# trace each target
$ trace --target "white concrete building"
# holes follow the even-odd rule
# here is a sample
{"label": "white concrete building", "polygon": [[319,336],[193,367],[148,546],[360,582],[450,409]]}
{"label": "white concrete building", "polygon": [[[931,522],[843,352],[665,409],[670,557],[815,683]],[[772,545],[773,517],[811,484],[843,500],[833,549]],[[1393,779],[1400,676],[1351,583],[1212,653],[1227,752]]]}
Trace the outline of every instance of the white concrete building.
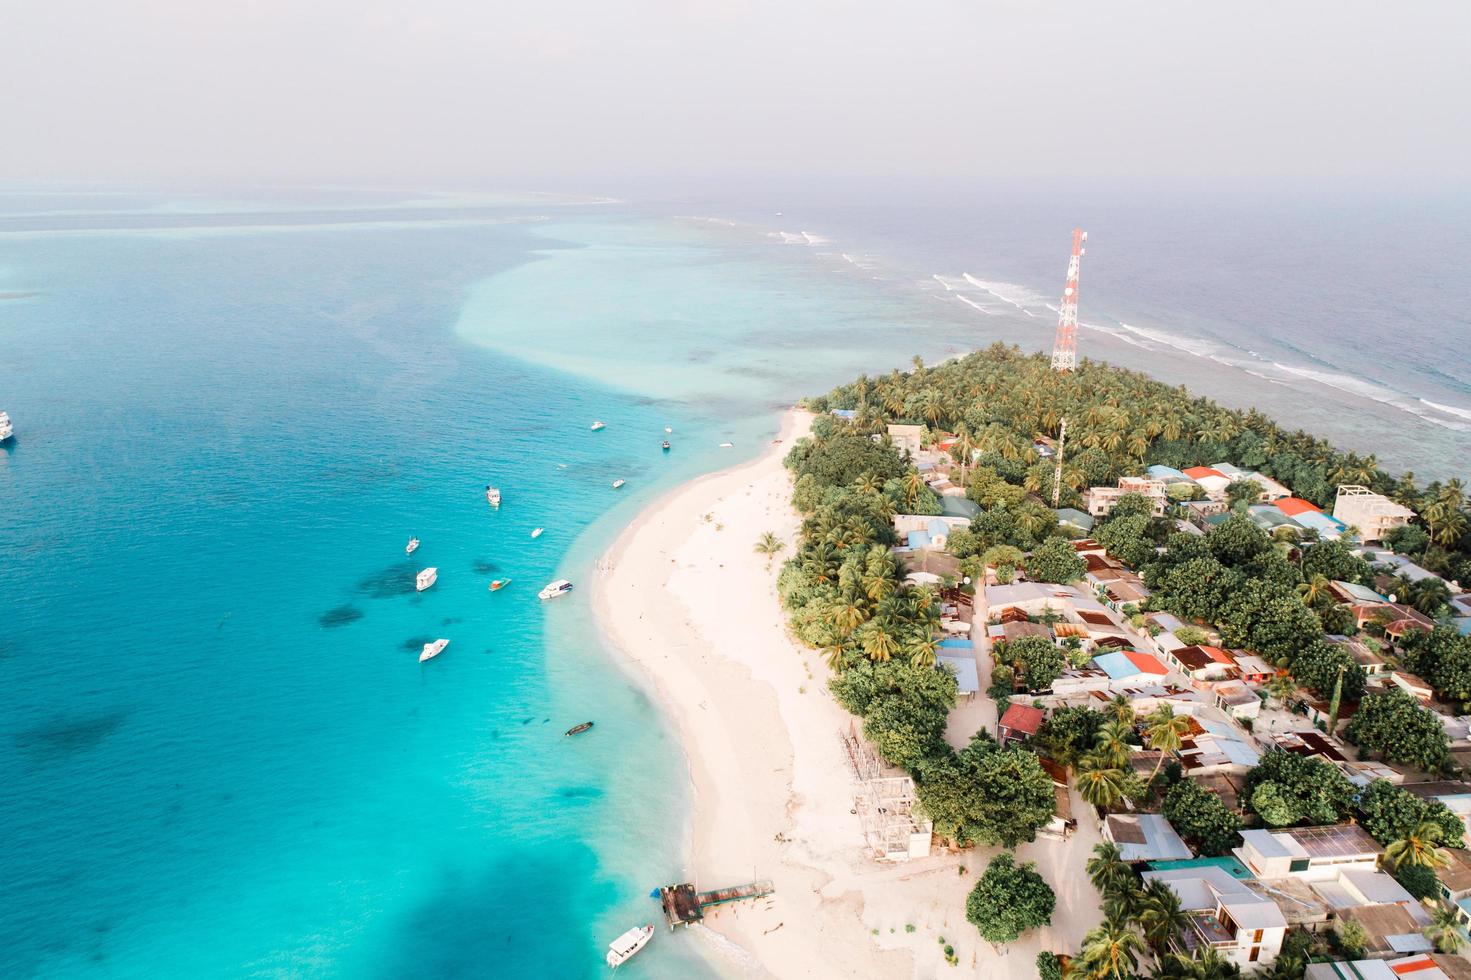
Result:
{"label": "white concrete building", "polygon": [[1117,487],[1091,487],[1086,496],[1088,513],[1096,518],[1108,515],[1119,498],[1127,494],[1136,494],[1147,498],[1153,503],[1153,516],[1163,516],[1169,503],[1165,481],[1143,477],[1120,477]]}
{"label": "white concrete building", "polygon": [[1358,528],[1360,541],[1366,544],[1378,543],[1389,530],[1406,525],[1416,516],[1414,511],[1362,486],[1356,485],[1343,485],[1338,487],[1333,513],[1334,518],[1346,525]]}
{"label": "white concrete building", "polygon": [[1141,876],[1145,882],[1161,880],[1179,897],[1182,909],[1190,913],[1190,925],[1176,943],[1190,956],[1203,947],[1209,947],[1244,971],[1272,963],[1278,957],[1288,924],[1282,912],[1272,900],[1260,894],[1217,865],[1146,872]]}
{"label": "white concrete building", "polygon": [[1277,831],[1260,829],[1240,831],[1243,846],[1234,849],[1235,855],[1260,879],[1296,877],[1308,881],[1336,880],[1344,870],[1374,870],[1383,848],[1358,824],[1289,828]]}
{"label": "white concrete building", "polygon": [[887,432],[895,447],[901,452],[908,452],[912,458],[920,455],[925,427],[921,425],[895,424],[890,423],[887,428]]}

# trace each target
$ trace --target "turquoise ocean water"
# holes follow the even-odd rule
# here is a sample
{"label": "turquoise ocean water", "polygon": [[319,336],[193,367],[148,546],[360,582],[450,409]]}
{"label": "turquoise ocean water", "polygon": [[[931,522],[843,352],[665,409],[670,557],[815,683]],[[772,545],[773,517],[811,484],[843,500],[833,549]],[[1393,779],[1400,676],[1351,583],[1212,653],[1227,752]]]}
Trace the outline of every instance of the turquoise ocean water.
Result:
{"label": "turquoise ocean water", "polygon": [[[543,606],[534,592],[558,574],[578,580],[640,505],[692,475],[756,454],[775,427],[777,406],[867,366],[904,360],[914,301],[792,262],[765,242],[620,208],[549,201],[406,204],[369,199],[238,201],[13,193],[0,197],[0,405],[15,417],[18,438],[0,451],[0,849],[0,974],[7,977],[282,976],[597,976],[607,940],[658,913],[648,889],[680,875],[688,816],[683,761],[658,711],[599,644],[583,594]],[[663,933],[625,972],[650,978],[708,973],[696,937]],[[442,635],[452,643],[436,661],[417,663],[420,644]],[[416,595],[413,573],[437,565],[439,584]],[[481,496],[491,481],[507,496],[498,513]],[[562,730],[590,718],[597,729],[573,741]],[[514,585],[492,596],[486,583],[509,574]],[[402,552],[411,533],[424,542],[412,559]]]}
{"label": "turquoise ocean water", "polygon": [[[775,429],[778,408],[844,379],[1003,340],[1046,348],[1072,217],[1034,208],[772,208],[313,190],[225,193],[0,188],[0,401],[19,431],[0,459],[0,977],[595,977],[608,940],[658,913],[648,889],[681,876],[688,823],[684,761],[660,713],[600,643],[583,593],[543,606],[534,592],[559,574],[579,581],[638,508],[688,477],[756,455]],[[1372,266],[1393,288],[1325,317],[1252,225],[1215,239],[1131,230],[1123,214],[1098,226],[1084,275],[1084,351],[1190,383],[1235,405],[1256,404],[1427,476],[1463,470],[1471,389],[1458,351],[1426,367],[1424,344],[1373,346],[1372,337],[1433,335],[1440,307],[1406,260]],[[623,972],[636,978],[708,975],[719,968],[697,936],[663,934]],[[1188,319],[1197,295],[1172,273],[1186,244],[1197,269],[1226,247],[1248,291],[1215,281],[1209,324]],[[452,643],[435,662],[417,664],[421,643],[442,635]],[[1372,386],[1354,398],[1348,376],[1372,356]],[[1406,236],[1398,218],[1374,227],[1384,251]],[[1305,219],[1275,235],[1322,236],[1323,222]],[[437,565],[439,584],[415,595],[413,573]],[[498,513],[481,496],[491,481],[507,494]],[[560,733],[588,718],[598,727],[575,741]],[[1465,233],[1437,225],[1424,234],[1448,242]],[[1333,262],[1301,262],[1333,283]],[[492,596],[487,582],[509,574],[514,585]],[[424,541],[412,560],[402,554],[411,533]]]}

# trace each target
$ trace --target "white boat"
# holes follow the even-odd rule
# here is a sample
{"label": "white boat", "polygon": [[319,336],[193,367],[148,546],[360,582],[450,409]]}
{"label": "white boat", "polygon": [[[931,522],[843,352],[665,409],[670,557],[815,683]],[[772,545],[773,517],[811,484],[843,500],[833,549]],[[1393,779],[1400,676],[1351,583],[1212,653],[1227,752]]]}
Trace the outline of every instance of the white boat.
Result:
{"label": "white boat", "polygon": [[620,488],[625,485],[626,481],[623,479],[617,479],[612,484],[612,488],[616,490]]}
{"label": "white boat", "polygon": [[423,569],[416,575],[416,589],[421,592],[431,587],[437,580],[437,568],[433,567]]}
{"label": "white boat", "polygon": [[420,544],[420,540],[416,537],[411,537],[408,543],[407,543],[405,551],[406,555],[411,555],[417,550]]}
{"label": "white boat", "polygon": [[606,427],[606,423],[599,420],[593,422],[589,429],[592,431],[600,431]]}
{"label": "white boat", "polygon": [[637,954],[650,940],[654,932],[654,927],[651,923],[630,929],[609,944],[606,961],[610,967],[616,968]]}
{"label": "white boat", "polygon": [[564,579],[551,582],[538,593],[539,599],[546,600],[567,594],[573,589],[573,584],[569,581]]}
{"label": "white boat", "polygon": [[6,412],[0,411],[0,442],[4,442],[12,436],[14,431],[12,422]]}
{"label": "white boat", "polygon": [[532,531],[529,536],[534,539],[540,537],[544,532],[544,528],[540,527],[536,527]]}
{"label": "white boat", "polygon": [[666,426],[664,430],[666,434],[672,434],[672,427]]}
{"label": "white boat", "polygon": [[729,442],[724,442],[719,444],[719,448],[732,448],[734,443]]}
{"label": "white boat", "polygon": [[441,638],[429,643],[424,644],[419,660],[422,663],[435,657],[445,649],[450,641],[447,639]]}
{"label": "white boat", "polygon": [[498,507],[501,503],[501,491],[493,486],[487,485],[486,490],[486,499],[491,506]]}

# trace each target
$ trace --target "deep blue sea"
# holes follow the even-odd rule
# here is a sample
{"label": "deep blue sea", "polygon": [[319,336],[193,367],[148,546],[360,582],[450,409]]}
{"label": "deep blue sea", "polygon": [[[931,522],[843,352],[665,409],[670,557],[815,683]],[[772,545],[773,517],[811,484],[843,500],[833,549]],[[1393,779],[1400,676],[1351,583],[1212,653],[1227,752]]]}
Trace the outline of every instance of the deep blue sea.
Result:
{"label": "deep blue sea", "polygon": [[[543,606],[534,592],[560,574],[578,581],[639,506],[688,477],[757,454],[774,428],[777,408],[843,379],[1006,339],[1046,347],[1070,223],[1031,238],[1005,208],[987,221],[917,204],[907,224],[891,209],[626,203],[558,198],[307,190],[269,193],[0,187],[0,402],[18,428],[0,464],[0,977],[594,977],[609,939],[658,913],[648,889],[682,876],[688,805],[684,763],[659,713],[598,640],[583,593]],[[1305,425],[1428,474],[1465,467],[1471,419],[1426,415],[1301,377],[1258,377],[1228,363],[1260,342],[1217,314],[1198,330],[1187,317],[1194,293],[1170,272],[1182,232],[1125,236],[1134,259],[1097,222],[1083,280],[1084,347],[1241,402],[1301,408]],[[1367,356],[1363,331],[1338,346],[1375,367],[1369,383],[1471,410],[1465,347],[1427,361],[1420,343],[1383,343]],[[1257,309],[1296,326],[1299,348],[1329,343],[1323,313],[1272,270],[1284,245],[1247,248],[1251,225],[1233,243]],[[1417,338],[1444,314],[1438,294],[1405,281],[1393,298],[1328,267],[1320,275],[1361,301],[1378,336]],[[662,933],[624,972],[638,978],[711,973],[699,936]],[[1216,362],[1119,323],[1184,340],[1222,345]],[[440,658],[420,666],[418,648],[436,636],[452,640]],[[1421,238],[1464,244],[1464,232],[1434,225]],[[437,566],[439,584],[416,595],[414,572]],[[1322,370],[1352,371],[1350,355],[1336,351]],[[1421,285],[1437,271],[1395,258]],[[506,492],[497,512],[482,497],[487,482]],[[570,741],[561,732],[593,718],[594,732]]]}

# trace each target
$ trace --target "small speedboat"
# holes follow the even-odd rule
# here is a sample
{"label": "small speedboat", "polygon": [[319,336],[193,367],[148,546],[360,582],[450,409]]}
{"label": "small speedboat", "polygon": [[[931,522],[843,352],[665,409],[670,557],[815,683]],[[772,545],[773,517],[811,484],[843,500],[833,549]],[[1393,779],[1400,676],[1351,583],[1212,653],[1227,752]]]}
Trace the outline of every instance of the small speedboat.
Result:
{"label": "small speedboat", "polygon": [[664,430],[666,434],[672,434],[672,427],[666,426]]}
{"label": "small speedboat", "polygon": [[433,567],[429,567],[422,570],[417,574],[415,582],[417,591],[422,592],[434,585],[437,580],[437,568]]}
{"label": "small speedboat", "polygon": [[732,448],[734,443],[729,442],[724,442],[719,444],[719,448]]}
{"label": "small speedboat", "polygon": [[565,732],[565,736],[573,736],[581,734],[591,730],[594,726],[594,722],[588,721],[575,726]]}
{"label": "small speedboat", "polygon": [[503,579],[494,579],[489,585],[489,591],[494,592],[498,591],[509,585],[513,581],[509,578]]}
{"label": "small speedboat", "polygon": [[643,926],[632,928],[610,943],[606,959],[609,966],[615,969],[638,953],[650,940],[654,932],[654,925],[648,924]]}
{"label": "small speedboat", "polygon": [[420,547],[420,540],[416,537],[411,537],[406,546],[405,553],[407,556],[412,554]]}
{"label": "small speedboat", "polygon": [[599,420],[593,422],[590,427],[590,431],[600,431],[606,427],[606,423]]}
{"label": "small speedboat", "polygon": [[536,527],[532,531],[529,536],[534,539],[540,537],[544,532],[544,528],[540,527]]}
{"label": "small speedboat", "polygon": [[429,643],[424,644],[419,660],[422,663],[435,657],[441,653],[447,646],[450,640],[442,638]]}
{"label": "small speedboat", "polygon": [[662,447],[661,447],[664,452],[669,452],[671,448],[671,444],[668,440],[662,441]]}
{"label": "small speedboat", "polygon": [[555,598],[566,594],[573,589],[573,584],[569,581],[564,579],[551,582],[538,593],[538,597],[543,600]]}
{"label": "small speedboat", "polygon": [[501,491],[493,486],[487,485],[486,490],[486,499],[491,506],[498,507],[501,503]]}
{"label": "small speedboat", "polygon": [[626,484],[626,480],[622,479],[617,479],[612,484],[612,488],[616,490],[620,488]]}
{"label": "small speedboat", "polygon": [[12,437],[14,430],[13,425],[7,412],[0,411],[0,442],[4,442]]}

